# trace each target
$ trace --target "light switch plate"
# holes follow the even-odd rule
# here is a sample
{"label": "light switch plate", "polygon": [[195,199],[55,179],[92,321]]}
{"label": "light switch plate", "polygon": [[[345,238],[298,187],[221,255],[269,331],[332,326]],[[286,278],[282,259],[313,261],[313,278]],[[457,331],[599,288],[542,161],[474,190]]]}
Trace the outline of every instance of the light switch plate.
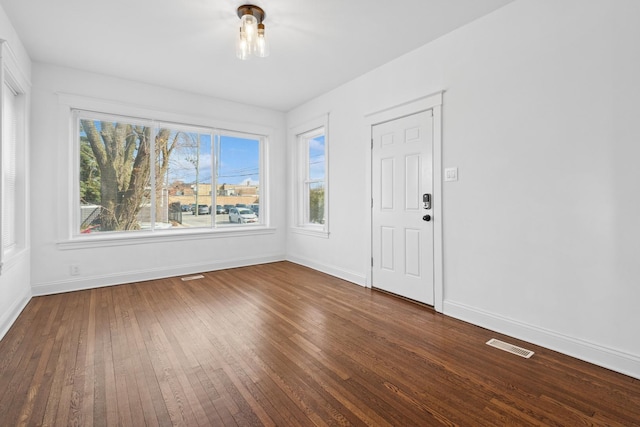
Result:
{"label": "light switch plate", "polygon": [[445,181],[457,181],[458,179],[458,169],[459,168],[456,167],[452,168],[445,168],[444,171],[444,175]]}

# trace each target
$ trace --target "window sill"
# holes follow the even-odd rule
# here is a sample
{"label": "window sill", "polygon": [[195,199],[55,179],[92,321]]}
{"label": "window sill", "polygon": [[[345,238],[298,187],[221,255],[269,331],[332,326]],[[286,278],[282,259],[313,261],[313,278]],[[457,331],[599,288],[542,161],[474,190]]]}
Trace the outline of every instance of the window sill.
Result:
{"label": "window sill", "polygon": [[322,228],[302,227],[292,227],[291,232],[298,234],[324,238],[328,239],[330,232]]}
{"label": "window sill", "polygon": [[183,241],[204,239],[238,237],[242,237],[269,234],[274,234],[277,228],[264,226],[230,226],[226,227],[208,230],[178,231],[144,231],[129,233],[125,235],[100,235],[88,237],[75,237],[67,241],[58,242],[57,245],[60,250],[70,250],[103,247],[122,246],[155,243]]}

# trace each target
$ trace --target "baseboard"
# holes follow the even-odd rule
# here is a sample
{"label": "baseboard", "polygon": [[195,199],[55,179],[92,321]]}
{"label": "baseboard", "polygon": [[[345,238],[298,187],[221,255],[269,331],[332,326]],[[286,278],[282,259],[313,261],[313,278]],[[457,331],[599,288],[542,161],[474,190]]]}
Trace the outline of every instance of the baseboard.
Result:
{"label": "baseboard", "polygon": [[31,295],[27,288],[27,292],[16,300],[10,307],[7,311],[0,316],[0,340],[4,337],[11,327],[15,322],[20,314],[24,309],[31,299]]}
{"label": "baseboard", "polygon": [[296,264],[302,265],[324,273],[362,286],[366,286],[366,276],[332,266],[320,263],[319,262],[302,257],[287,255],[286,260]]}
{"label": "baseboard", "polygon": [[596,344],[516,321],[455,302],[445,301],[443,314],[525,341],[592,363],[635,378],[640,379],[640,357]]}
{"label": "baseboard", "polygon": [[164,268],[133,271],[97,276],[73,278],[69,280],[63,280],[36,284],[32,285],[33,296],[39,296],[117,285],[128,283],[158,279],[211,271],[284,261],[286,257],[282,254],[274,254],[266,256],[235,259],[205,263],[166,267]]}

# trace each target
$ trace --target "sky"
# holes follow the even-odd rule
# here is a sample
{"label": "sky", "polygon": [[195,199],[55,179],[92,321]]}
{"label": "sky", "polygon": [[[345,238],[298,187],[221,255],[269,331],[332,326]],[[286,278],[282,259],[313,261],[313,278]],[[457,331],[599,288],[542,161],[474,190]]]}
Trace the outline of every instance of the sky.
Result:
{"label": "sky", "polygon": [[247,139],[225,136],[220,137],[221,145],[219,166],[217,175],[219,184],[225,183],[238,184],[247,182],[254,183],[259,183],[259,140],[255,139]]}
{"label": "sky", "polygon": [[[180,180],[186,183],[194,183],[196,179],[196,164],[198,168],[198,183],[210,182],[213,174],[217,179],[217,184],[244,184],[249,183],[256,186],[259,182],[260,144],[259,139],[248,139],[222,135],[214,137],[219,141],[219,147],[214,147],[218,153],[219,158],[217,168],[214,168],[211,135],[199,134],[199,156],[195,156],[198,151],[197,134],[191,134],[191,140],[196,143],[185,143],[182,148],[173,154],[172,167],[168,177],[169,182]],[[212,172],[217,169],[217,174]]]}
{"label": "sky", "polygon": [[[171,153],[170,164],[166,179],[170,183],[180,180],[186,183],[196,183],[196,167],[198,171],[198,182],[203,183],[211,182],[212,176],[217,177],[217,183],[259,185],[260,149],[260,139],[250,137],[244,138],[226,135],[214,135],[206,133],[191,132],[187,129],[176,129],[171,137],[178,135],[180,145]],[[218,156],[217,168],[214,167],[214,149],[217,150]],[[93,120],[99,132],[102,128],[100,120]],[[80,137],[86,137],[84,130],[80,126]],[[218,144],[211,144],[215,138]],[[114,121],[114,126],[118,123]]]}
{"label": "sky", "polygon": [[309,179],[314,180],[324,180],[325,176],[325,137],[324,134],[308,140],[309,170]]}

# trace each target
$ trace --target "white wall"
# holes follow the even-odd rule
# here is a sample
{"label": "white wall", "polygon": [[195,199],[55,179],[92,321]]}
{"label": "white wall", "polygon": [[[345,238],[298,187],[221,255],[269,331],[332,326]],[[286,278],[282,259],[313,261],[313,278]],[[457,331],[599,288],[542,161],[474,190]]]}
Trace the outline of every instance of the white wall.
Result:
{"label": "white wall", "polygon": [[287,119],[290,127],[330,110],[331,236],[325,239],[288,233],[288,258],[364,284],[368,268],[370,232],[363,225],[370,212],[366,196],[369,186],[366,161],[369,144],[364,115],[444,89],[443,130],[443,167],[459,167],[459,181],[444,183],[444,313],[528,340],[640,378],[640,342],[638,338],[640,285],[640,196],[640,127],[636,126],[640,112],[640,52],[638,48],[640,5],[638,1],[520,0],[289,112]]}
{"label": "white wall", "polygon": [[[33,83],[32,178],[32,204],[35,208],[32,224],[32,262],[35,267],[32,273],[32,289],[36,295],[177,275],[284,259],[285,249],[285,217],[278,212],[278,207],[287,205],[284,178],[285,153],[284,114],[254,107],[79,71],[34,62],[33,69]],[[259,235],[229,237],[218,235],[207,238],[184,239],[128,245],[68,248],[61,244],[67,240],[69,216],[68,190],[72,158],[70,151],[72,144],[68,136],[69,120],[64,108],[59,105],[60,93],[96,98],[119,104],[124,108],[141,108],[155,111],[156,118],[184,120],[188,123],[215,126],[233,130],[262,129],[269,133],[269,168],[271,230]],[[70,276],[70,264],[78,265],[80,272],[78,276]]]}
{"label": "white wall", "polygon": [[[16,256],[3,260],[4,264],[0,273],[0,339],[4,336],[31,297],[30,280],[29,242],[22,242],[20,250]],[[2,58],[5,62],[9,60],[12,64],[12,72],[17,73],[16,77],[25,82],[26,87],[31,75],[31,65],[29,57],[3,9],[0,6],[0,40],[5,40],[8,46],[3,52],[11,58]],[[22,175],[28,174],[23,167],[18,166],[18,173]],[[28,106],[29,93],[25,93],[25,98]],[[28,236],[28,224],[27,229],[22,236]]]}

